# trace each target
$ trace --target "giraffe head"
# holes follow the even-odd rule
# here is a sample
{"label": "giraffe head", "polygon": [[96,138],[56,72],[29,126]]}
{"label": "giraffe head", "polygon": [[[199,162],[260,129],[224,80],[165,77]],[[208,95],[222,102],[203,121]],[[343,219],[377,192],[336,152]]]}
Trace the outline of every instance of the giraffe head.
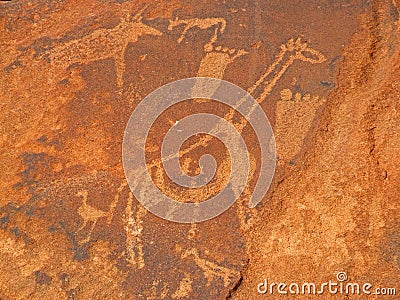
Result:
{"label": "giraffe head", "polygon": [[324,55],[320,52],[308,46],[308,43],[301,40],[301,38],[297,38],[295,41],[292,37],[287,43],[281,46],[281,49],[285,51],[290,52],[295,58],[300,60],[303,61],[309,62],[313,64],[317,63],[321,63],[325,61],[326,59]]}

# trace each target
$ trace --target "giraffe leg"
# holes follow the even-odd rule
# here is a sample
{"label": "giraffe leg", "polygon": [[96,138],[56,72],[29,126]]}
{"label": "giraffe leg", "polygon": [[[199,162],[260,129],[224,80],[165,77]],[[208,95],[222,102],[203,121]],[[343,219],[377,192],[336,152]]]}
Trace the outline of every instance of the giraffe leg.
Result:
{"label": "giraffe leg", "polygon": [[84,229],[87,224],[87,220],[84,220],[83,223],[76,232],[80,232],[83,228]]}
{"label": "giraffe leg", "polygon": [[88,234],[86,238],[84,240],[80,241],[80,244],[84,244],[88,242],[89,240],[90,242],[91,236],[91,235],[97,222],[97,220],[94,220],[92,224]]}
{"label": "giraffe leg", "polygon": [[[125,67],[126,69],[124,58],[124,52],[125,51],[121,50],[120,54],[115,57],[115,64],[117,80],[117,85],[120,91],[121,92],[122,92],[123,84],[123,76],[125,72]],[[124,47],[121,49],[125,49],[125,45]]]}
{"label": "giraffe leg", "polygon": [[120,195],[123,189],[126,187],[127,183],[124,181],[119,187],[117,190],[117,192],[114,197],[113,201],[112,201],[110,206],[108,215],[107,219],[107,223],[110,224],[114,216],[115,209],[119,201]]}
{"label": "giraffe leg", "polygon": [[186,34],[189,29],[189,28],[190,27],[186,26],[183,31],[180,37],[177,41],[179,43],[181,43],[183,40]]}

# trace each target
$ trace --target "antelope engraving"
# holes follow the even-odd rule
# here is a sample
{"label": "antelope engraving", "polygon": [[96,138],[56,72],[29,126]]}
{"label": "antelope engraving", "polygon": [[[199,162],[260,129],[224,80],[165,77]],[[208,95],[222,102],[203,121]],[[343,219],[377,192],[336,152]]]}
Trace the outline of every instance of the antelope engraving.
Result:
{"label": "antelope engraving", "polygon": [[142,15],[144,8],[133,16],[125,16],[118,25],[113,28],[109,29],[104,28],[98,29],[80,39],[76,39],[62,44],[50,49],[40,56],[51,62],[51,67],[65,69],[74,63],[83,64],[103,59],[114,58],[117,78],[117,84],[120,89],[123,85],[123,77],[125,70],[125,61],[124,59],[125,51],[129,43],[137,43],[140,37],[146,35],[161,36],[162,32],[143,23],[142,20]]}

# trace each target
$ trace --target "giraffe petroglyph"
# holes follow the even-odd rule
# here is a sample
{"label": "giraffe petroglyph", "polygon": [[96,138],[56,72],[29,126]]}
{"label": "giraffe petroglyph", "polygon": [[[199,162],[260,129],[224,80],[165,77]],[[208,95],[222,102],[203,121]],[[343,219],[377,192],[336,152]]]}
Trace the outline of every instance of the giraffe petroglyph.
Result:
{"label": "giraffe petroglyph", "polygon": [[[139,37],[146,35],[162,36],[161,32],[143,23],[141,10],[135,17],[122,19],[119,25],[111,29],[99,29],[81,39],[71,41],[50,49],[43,54],[51,61],[54,67],[66,68],[73,63],[86,63],[101,59],[114,58],[117,76],[117,83],[120,88],[123,84],[123,75],[125,71],[124,52],[129,43],[138,41]],[[210,19],[170,20],[168,31],[179,25],[185,25],[184,30],[177,42],[181,43],[190,29],[195,27],[206,29],[216,26],[215,31],[209,42],[204,47],[205,55],[201,61],[198,69],[197,76],[223,78],[227,66],[241,56],[249,53],[243,49],[238,50],[214,45],[219,35],[223,33],[226,27],[226,21],[222,18],[208,18]],[[285,73],[290,66],[297,60],[314,64],[323,62],[325,58],[320,52],[308,46],[308,42],[302,42],[300,38],[296,40],[292,38],[286,43],[280,46],[280,51],[272,63],[248,91],[251,95],[260,92],[256,99],[258,103],[262,103]],[[148,211],[139,204],[135,213],[133,213],[133,196],[130,192],[125,210],[125,226],[127,250],[130,263],[142,269],[145,265],[141,235],[143,228],[143,218]],[[124,181],[119,188],[110,206],[109,212],[98,210],[87,204],[87,192],[81,192],[77,195],[83,197],[83,202],[77,211],[84,221],[78,232],[87,226],[88,222],[92,222],[88,237],[83,242],[89,241],[93,229],[100,218],[106,217],[109,225],[112,221],[115,208],[120,199],[120,194],[127,185]],[[207,273],[209,282],[216,276],[222,277],[226,286],[229,282],[230,276],[235,275],[233,271],[201,258],[196,248],[184,251],[182,258],[193,257],[195,263]],[[188,153],[199,146],[206,145],[210,142],[212,136],[207,136],[201,140],[178,152],[178,156]],[[138,170],[136,177],[153,167],[162,168],[162,160],[156,160],[148,163],[147,169]],[[235,110],[234,107],[225,117],[228,121],[232,121]],[[238,125],[239,133],[243,130],[247,123],[245,119]],[[194,237],[196,230],[194,225],[189,234],[190,239]],[[241,98],[236,106],[241,105]],[[240,218],[244,218],[243,211]],[[173,158],[168,156],[166,160]]]}
{"label": "giraffe petroglyph", "polygon": [[[249,93],[255,93],[261,88],[261,93],[256,99],[258,103],[262,103],[271,92],[273,88],[291,65],[297,60],[313,64],[322,63],[325,59],[322,53],[308,46],[308,42],[302,42],[301,38],[295,39],[291,38],[284,44],[280,46],[280,51],[272,63],[254,84],[248,90]],[[199,141],[192,144],[187,148],[180,151],[175,157],[186,154],[200,146],[207,146],[212,139],[212,135],[207,135]],[[239,204],[237,213],[244,231],[252,221],[247,220],[247,213],[248,209]],[[239,99],[238,104],[227,113],[224,118],[231,123],[235,113],[235,108],[241,105],[243,99]],[[247,120],[243,117],[240,123],[235,125],[236,129],[241,133],[247,124]],[[222,67],[217,71],[213,73],[222,78],[227,64],[213,64]],[[158,160],[149,165],[149,169],[154,166],[157,168],[162,168],[162,161]],[[206,54],[202,61],[206,66],[207,62],[212,62]],[[246,117],[250,117],[255,107],[249,111],[249,113]],[[252,167],[255,173],[255,163],[253,158]],[[198,70],[203,70],[205,69],[202,65]],[[167,160],[175,156],[171,156],[163,159]],[[245,192],[251,195],[251,192],[246,189]]]}
{"label": "giraffe petroglyph", "polygon": [[131,265],[135,266],[139,269],[143,268],[145,265],[143,249],[143,245],[141,236],[143,229],[143,217],[147,214],[147,210],[141,205],[137,205],[137,209],[135,217],[132,210],[133,202],[133,194],[129,191],[128,201],[125,210],[125,224],[126,247],[128,254],[128,261]]}
{"label": "giraffe petroglyph", "polygon": [[[261,76],[254,85],[247,90],[250,94],[254,93],[262,86],[264,86],[263,90],[260,95],[256,99],[258,103],[262,103],[271,92],[278,81],[292,64],[297,60],[312,63],[310,64],[322,63],[325,59],[324,55],[318,51],[308,46],[308,42],[302,42],[300,38],[295,40],[292,38],[286,43],[280,46],[281,50],[273,62]],[[186,154],[200,146],[207,146],[212,138],[212,135],[208,135],[199,141],[192,144],[185,149],[183,149],[178,153],[164,158],[164,161]],[[231,122],[237,108],[242,104],[245,99],[238,99],[236,106],[231,109],[224,117],[227,121]],[[241,124],[240,123],[237,128],[240,134],[247,124],[246,118],[243,118]],[[161,166],[157,160],[152,163],[154,164],[149,164],[149,167]],[[250,117],[255,108],[254,106],[245,117]],[[214,133],[214,130],[219,130],[217,125],[210,133]]]}
{"label": "giraffe petroglyph", "polygon": [[[261,90],[260,97],[259,95],[256,99],[259,104],[264,101],[278,81],[285,73],[290,66],[297,60],[314,64],[323,62],[325,59],[324,55],[318,51],[310,47],[307,42],[303,42],[300,38],[296,39],[291,38],[284,44],[280,45],[280,51],[273,62],[253,85],[248,90],[249,93],[256,93]],[[162,160],[158,158],[148,162],[147,167],[139,170],[135,170],[135,178],[140,178],[141,174],[144,176],[148,169],[154,168],[161,171],[155,173],[159,174],[157,181],[161,180],[162,174],[163,162],[173,158],[180,157],[201,146],[207,146],[211,140],[213,130],[210,135],[206,135],[202,139],[191,144],[187,148],[182,148],[179,152],[167,157],[164,157]],[[234,107],[223,117],[231,123],[237,107],[242,104],[243,99],[239,99],[235,107]],[[243,117],[240,123],[234,125],[240,134],[247,124],[247,120]],[[241,212],[239,218],[245,218],[245,212]],[[253,111],[251,108],[246,117],[250,117]],[[133,183],[132,190],[137,186]],[[241,220],[241,224],[246,221]],[[214,130],[218,129],[217,125]]]}

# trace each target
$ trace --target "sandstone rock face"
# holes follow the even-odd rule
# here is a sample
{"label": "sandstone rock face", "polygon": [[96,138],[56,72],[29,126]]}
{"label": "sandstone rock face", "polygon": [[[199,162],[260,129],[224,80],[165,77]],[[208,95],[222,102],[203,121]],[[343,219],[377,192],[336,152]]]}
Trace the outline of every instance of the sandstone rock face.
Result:
{"label": "sandstone rock face", "polygon": [[[272,295],[257,290],[261,282],[290,283],[341,281],[372,284],[371,293],[378,288],[395,288],[400,294],[400,225],[399,221],[400,151],[400,89],[399,2],[395,0],[379,1],[209,1],[137,1],[95,0],[25,1],[0,1],[0,124],[0,299],[260,299],[279,297],[276,285]],[[167,175],[160,159],[162,141],[169,128],[182,118],[198,112],[214,114],[224,118],[240,132],[246,143],[250,159],[250,172],[246,187],[233,206],[214,219],[196,224],[173,223],[153,215],[136,200],[125,179],[121,150],[125,127],[132,112],[145,96],[166,83],[194,76],[220,78],[236,84],[251,93],[267,115],[275,133],[277,161],[273,182],[262,202],[255,209],[247,206],[260,171],[261,157],[256,135],[243,116],[209,99],[191,99],[172,107],[159,117],[150,130],[145,149],[149,172],[154,182],[163,193],[181,202],[196,202],[211,198],[224,187],[232,167],[226,147],[217,139],[200,133],[185,141],[181,149],[180,161],[183,171],[192,176],[200,173],[199,160],[204,153],[213,154],[217,164],[216,174],[207,186],[195,189],[178,187]],[[326,289],[319,297],[365,299],[366,294],[329,293]],[[294,299],[313,298],[317,295],[288,293]],[[340,281],[338,272],[345,272],[348,279]]]}

